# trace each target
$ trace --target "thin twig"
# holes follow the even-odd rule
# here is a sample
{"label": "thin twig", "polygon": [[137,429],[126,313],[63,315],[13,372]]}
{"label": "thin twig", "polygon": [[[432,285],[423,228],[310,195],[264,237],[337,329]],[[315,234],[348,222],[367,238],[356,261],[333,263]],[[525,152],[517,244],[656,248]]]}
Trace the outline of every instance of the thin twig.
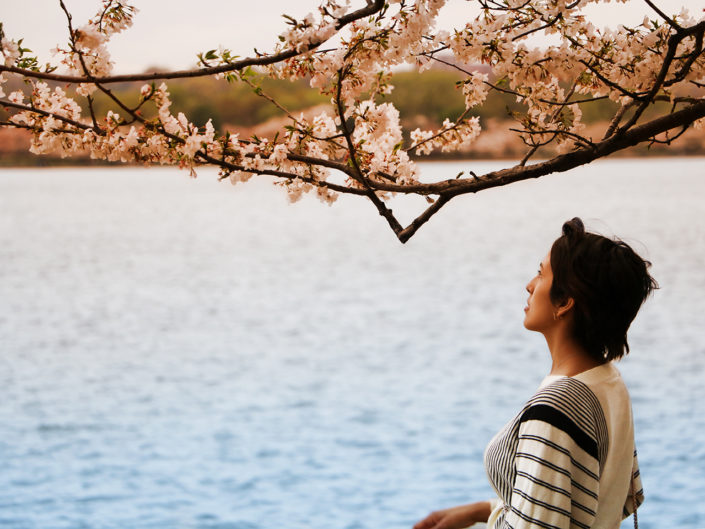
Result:
{"label": "thin twig", "polygon": [[33,107],[15,103],[4,100],[0,100],[0,106],[18,109],[19,110],[35,113],[46,117],[50,117],[82,130],[86,130],[90,129],[95,131],[98,135],[103,135],[106,133],[100,129],[96,130],[90,126],[63,116],[59,114],[47,111]]}
{"label": "thin twig", "polygon": [[316,136],[308,132],[304,124],[293,116],[293,114],[285,107],[271,96],[255,85],[247,78],[240,79],[253,89],[254,93],[258,96],[263,98],[268,101],[280,110],[286,114],[286,116],[296,124],[298,128],[298,132],[305,136],[309,137],[315,140],[324,141],[331,143],[336,147],[343,150],[345,147],[334,140],[338,138],[342,138],[343,134],[340,134],[325,138]]}
{"label": "thin twig", "polygon": [[343,134],[347,143],[351,163],[355,171],[353,178],[364,185],[368,191],[367,195],[377,209],[380,215],[385,218],[395,234],[399,234],[403,229],[398,220],[394,217],[393,213],[376,194],[375,189],[369,180],[361,170],[357,158],[356,148],[352,139],[351,132],[347,126],[341,92],[345,74],[343,70],[339,70],[338,73],[336,97],[336,104]]}
{"label": "thin twig", "polygon": [[649,145],[656,143],[659,144],[663,144],[670,145],[674,141],[683,135],[689,128],[691,124],[685,124],[682,128],[675,136],[671,137],[668,136],[668,132],[666,132],[666,140],[658,140],[655,136],[649,143]]}
{"label": "thin twig", "polygon": [[627,110],[633,106],[635,103],[633,100],[629,102],[620,106],[610,122],[608,127],[602,139],[605,140],[609,138],[616,131],[620,121]]}
{"label": "thin twig", "polygon": [[[606,95],[591,98],[562,102],[548,100],[541,98],[537,98],[536,101],[555,106],[568,106],[574,104],[580,104],[603,100],[609,97]],[[474,72],[465,69],[453,63],[426,53],[421,53],[422,56],[427,56],[432,59],[455,69],[469,76],[473,76]],[[496,91],[523,98],[527,97],[520,93],[509,89],[503,88],[496,84],[489,81],[483,81],[484,84]]]}
{"label": "thin twig", "polygon": [[433,140],[453,130],[457,129],[462,125],[465,118],[470,111],[467,107],[462,114],[456,119],[453,126],[445,129],[440,129],[437,133],[430,137],[420,141],[406,149],[405,150],[409,152],[428,142]]}
{"label": "thin twig", "polygon": [[[570,137],[586,146],[594,149],[596,144],[595,143],[580,135],[566,130],[560,129],[530,130],[532,129],[516,129],[510,128],[511,131],[525,134],[536,135],[551,134],[557,136],[565,135]],[[549,142],[539,145],[542,146],[547,145]]]}
{"label": "thin twig", "polygon": [[650,0],[644,0],[646,4],[650,7],[668,24],[675,30],[680,33],[684,29],[678,24],[670,17],[669,17],[662,11]]}

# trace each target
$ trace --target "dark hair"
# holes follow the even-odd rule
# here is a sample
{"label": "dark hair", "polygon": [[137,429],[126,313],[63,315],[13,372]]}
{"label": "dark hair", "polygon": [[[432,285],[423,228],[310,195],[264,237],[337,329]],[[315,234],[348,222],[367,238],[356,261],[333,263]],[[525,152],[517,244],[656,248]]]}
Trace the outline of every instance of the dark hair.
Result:
{"label": "dark hair", "polygon": [[550,254],[550,260],[553,276],[550,297],[553,304],[559,304],[572,297],[574,301],[573,337],[590,355],[601,362],[618,359],[629,352],[627,331],[643,302],[658,285],[648,271],[651,263],[643,259],[626,243],[618,239],[610,239],[594,233],[586,232],[582,220],[576,217],[564,223],[561,236],[553,243]]}

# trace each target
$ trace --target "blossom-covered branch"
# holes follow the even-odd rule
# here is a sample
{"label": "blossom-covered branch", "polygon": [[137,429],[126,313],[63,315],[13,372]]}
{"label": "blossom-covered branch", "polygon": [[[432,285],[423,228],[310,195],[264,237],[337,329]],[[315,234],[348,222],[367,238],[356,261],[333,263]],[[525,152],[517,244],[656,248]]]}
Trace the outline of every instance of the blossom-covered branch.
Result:
{"label": "blossom-covered branch", "polygon": [[[67,156],[86,154],[98,159],[151,164],[170,164],[189,169],[192,175],[201,164],[219,167],[220,177],[237,184],[258,175],[273,177],[294,202],[309,191],[331,205],[341,193],[368,199],[403,243],[454,197],[556,172],[565,171],[635,145],[673,142],[691,126],[702,127],[705,119],[705,21],[684,10],[672,16],[654,1],[644,0],[654,16],[599,31],[582,12],[586,6],[607,0],[477,0],[480,15],[452,31],[435,29],[436,19],[447,0],[371,0],[363,1],[324,0],[316,12],[298,20],[287,16],[288,26],[272,52],[242,59],[224,47],[199,54],[200,67],[192,70],[115,76],[108,48],[112,36],[129,28],[137,11],[125,0],[103,0],[95,17],[77,28],[62,1],[58,0],[68,31],[67,46],[57,48],[61,63],[42,66],[20,40],[0,33],[3,63],[0,67],[0,103],[10,115],[0,126],[32,130],[31,152]],[[162,80],[213,75],[233,83],[243,83],[287,115],[288,123],[274,138],[245,137],[215,129],[211,121],[199,128],[183,113],[172,114],[169,87]],[[520,135],[528,150],[517,164],[497,172],[425,182],[415,158],[437,152],[461,152],[471,147],[483,131],[477,112],[493,90],[513,95],[521,107],[509,115],[516,122],[506,133]],[[391,71],[404,65],[422,70],[443,62],[464,73],[458,87],[465,99],[464,111],[449,117],[437,130],[403,130],[398,110],[384,99],[392,90]],[[260,86],[265,77],[292,81],[302,79],[331,99],[332,107],[311,117],[295,116]],[[619,104],[613,117],[596,138],[588,134],[582,117],[584,109],[607,98]],[[390,207],[397,195],[421,195],[431,204],[405,227]],[[134,82],[139,101],[128,105],[109,87],[115,82]],[[29,87],[6,94],[2,88],[10,75],[23,76]],[[115,110],[98,116],[93,102],[96,92],[111,100]],[[548,146],[558,153],[546,161],[528,163]],[[552,45],[530,46],[537,34],[550,36]],[[52,81],[68,83],[69,87],[51,85]]]}

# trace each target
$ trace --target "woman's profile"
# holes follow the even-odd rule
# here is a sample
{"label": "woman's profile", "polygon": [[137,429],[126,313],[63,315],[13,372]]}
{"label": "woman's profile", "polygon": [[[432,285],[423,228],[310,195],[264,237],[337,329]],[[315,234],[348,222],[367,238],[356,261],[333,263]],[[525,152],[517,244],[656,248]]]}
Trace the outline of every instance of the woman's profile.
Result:
{"label": "woman's profile", "polygon": [[413,529],[459,529],[485,521],[489,529],[521,528],[614,529],[644,501],[636,455],[630,397],[614,362],[628,352],[627,331],[642,304],[657,285],[648,272],[649,264],[626,243],[586,231],[581,219],[575,218],[563,224],[562,233],[540,265],[537,274],[526,286],[529,296],[525,310],[524,327],[544,334],[552,361],[551,371],[522,409],[488,444],[484,458],[486,471],[497,498],[433,512],[415,525]]}

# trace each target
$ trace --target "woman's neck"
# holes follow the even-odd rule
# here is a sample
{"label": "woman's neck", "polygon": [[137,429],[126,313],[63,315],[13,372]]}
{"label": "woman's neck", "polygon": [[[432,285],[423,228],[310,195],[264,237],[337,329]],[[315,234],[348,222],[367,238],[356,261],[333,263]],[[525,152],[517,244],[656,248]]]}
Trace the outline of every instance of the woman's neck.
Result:
{"label": "woman's neck", "polygon": [[564,336],[559,336],[552,339],[546,338],[552,360],[550,375],[573,376],[603,364],[604,362],[596,359],[589,354],[573,340]]}

